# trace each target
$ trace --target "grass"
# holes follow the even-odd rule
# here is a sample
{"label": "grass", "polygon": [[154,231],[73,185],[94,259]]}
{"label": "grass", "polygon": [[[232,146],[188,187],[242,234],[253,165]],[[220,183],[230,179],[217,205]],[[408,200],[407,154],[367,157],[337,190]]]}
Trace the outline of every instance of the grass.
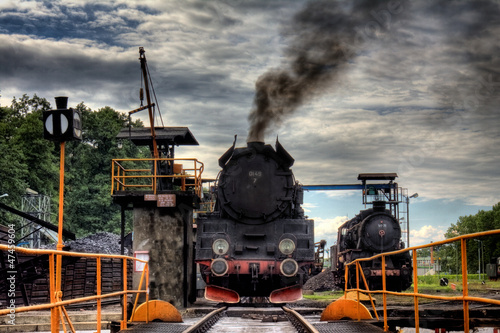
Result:
{"label": "grass", "polygon": [[303,295],[304,298],[309,300],[322,301],[332,301],[337,299],[342,296],[344,295],[343,291],[326,291],[322,292],[316,292],[312,295]]}
{"label": "grass", "polygon": [[[448,286],[441,286],[439,282],[441,277],[435,276],[421,276],[418,280],[418,291],[422,294],[426,294],[448,296],[462,296],[462,279],[461,275],[457,276],[446,276],[440,276],[448,279]],[[493,281],[485,280],[483,284],[478,278],[477,274],[472,276],[472,274],[468,276],[468,285],[469,295],[474,296],[483,296],[489,293],[493,290],[500,290],[500,281]],[[303,295],[304,299],[317,301],[320,302],[330,302],[335,300],[343,295],[343,291],[325,291],[323,292],[316,292],[312,295]],[[387,297],[389,304],[413,304],[413,297],[405,297],[389,295]],[[373,297],[377,300],[377,304],[381,304],[382,300],[382,294],[373,294]],[[419,303],[425,303],[432,302],[433,300],[420,298]],[[413,284],[409,289],[403,292],[413,292]],[[455,289],[451,286],[455,284]]]}

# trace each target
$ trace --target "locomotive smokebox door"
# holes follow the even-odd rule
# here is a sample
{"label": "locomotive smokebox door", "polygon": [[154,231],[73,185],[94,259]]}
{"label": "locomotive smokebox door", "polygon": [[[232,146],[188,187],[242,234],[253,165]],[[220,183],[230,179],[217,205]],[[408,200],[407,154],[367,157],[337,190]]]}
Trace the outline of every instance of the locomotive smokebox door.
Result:
{"label": "locomotive smokebox door", "polygon": [[[292,196],[293,176],[289,168],[290,163],[285,163],[274,151],[272,147],[261,142],[249,142],[248,147],[235,150],[230,160],[224,165],[224,169],[220,179],[219,194],[226,212],[236,220],[249,224],[257,224],[266,223],[275,219],[291,204]],[[270,200],[262,200],[266,197]]]}
{"label": "locomotive smokebox door", "polygon": [[75,140],[82,140],[82,129],[81,116],[80,112],[71,108],[67,109],[67,97],[55,97],[57,109],[43,112],[44,138],[50,140],[60,142]]}

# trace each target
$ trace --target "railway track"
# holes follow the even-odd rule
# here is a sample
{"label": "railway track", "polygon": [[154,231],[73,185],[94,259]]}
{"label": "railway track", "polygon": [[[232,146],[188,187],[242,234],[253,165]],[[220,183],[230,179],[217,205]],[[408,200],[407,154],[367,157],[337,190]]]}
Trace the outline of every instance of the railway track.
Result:
{"label": "railway track", "polygon": [[199,321],[188,329],[182,333],[221,333],[226,332],[230,333],[237,332],[251,332],[263,330],[272,330],[272,332],[292,332],[294,331],[302,333],[318,333],[318,331],[305,319],[297,312],[286,307],[278,308],[267,308],[257,311],[246,308],[234,307],[224,307],[213,311],[204,317]]}
{"label": "railway track", "polygon": [[152,322],[146,323],[137,323],[124,332],[143,332],[153,333],[157,332],[168,333],[226,333],[249,332],[259,332],[288,333],[292,332],[311,333],[352,332],[360,333],[365,332],[373,333],[378,332],[383,332],[382,328],[376,326],[369,322],[361,322],[345,320],[332,322],[320,322],[320,313],[313,309],[301,309],[302,315],[296,311],[287,307],[259,307],[223,306],[210,312],[203,317],[185,317],[183,323]]}

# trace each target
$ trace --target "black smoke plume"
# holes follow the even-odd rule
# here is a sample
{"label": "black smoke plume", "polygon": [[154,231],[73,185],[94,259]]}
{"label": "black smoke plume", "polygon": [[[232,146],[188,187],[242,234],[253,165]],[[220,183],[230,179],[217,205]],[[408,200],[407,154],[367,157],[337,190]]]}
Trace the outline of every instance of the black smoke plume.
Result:
{"label": "black smoke plume", "polygon": [[304,9],[296,14],[293,18],[282,30],[284,37],[289,40],[288,47],[284,52],[286,60],[280,68],[270,70],[258,78],[256,85],[256,93],[254,99],[254,106],[249,116],[250,127],[247,141],[263,141],[267,130],[273,125],[279,125],[284,117],[292,113],[303,104],[335,83],[351,60],[362,51],[363,46],[369,41],[390,28],[395,16],[403,11],[401,7],[390,6],[390,2],[367,0],[363,1],[313,1],[307,4]]}

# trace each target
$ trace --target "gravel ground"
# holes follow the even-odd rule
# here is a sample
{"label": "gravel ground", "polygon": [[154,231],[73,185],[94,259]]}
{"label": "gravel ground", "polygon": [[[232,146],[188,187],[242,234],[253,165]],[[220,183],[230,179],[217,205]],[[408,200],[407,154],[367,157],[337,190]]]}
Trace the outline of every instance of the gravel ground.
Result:
{"label": "gravel ground", "polygon": [[325,269],[324,271],[315,276],[314,276],[307,280],[303,287],[304,290],[311,290],[317,292],[321,291],[325,291],[338,290],[338,288],[334,285],[333,280],[333,276],[330,269]]}

